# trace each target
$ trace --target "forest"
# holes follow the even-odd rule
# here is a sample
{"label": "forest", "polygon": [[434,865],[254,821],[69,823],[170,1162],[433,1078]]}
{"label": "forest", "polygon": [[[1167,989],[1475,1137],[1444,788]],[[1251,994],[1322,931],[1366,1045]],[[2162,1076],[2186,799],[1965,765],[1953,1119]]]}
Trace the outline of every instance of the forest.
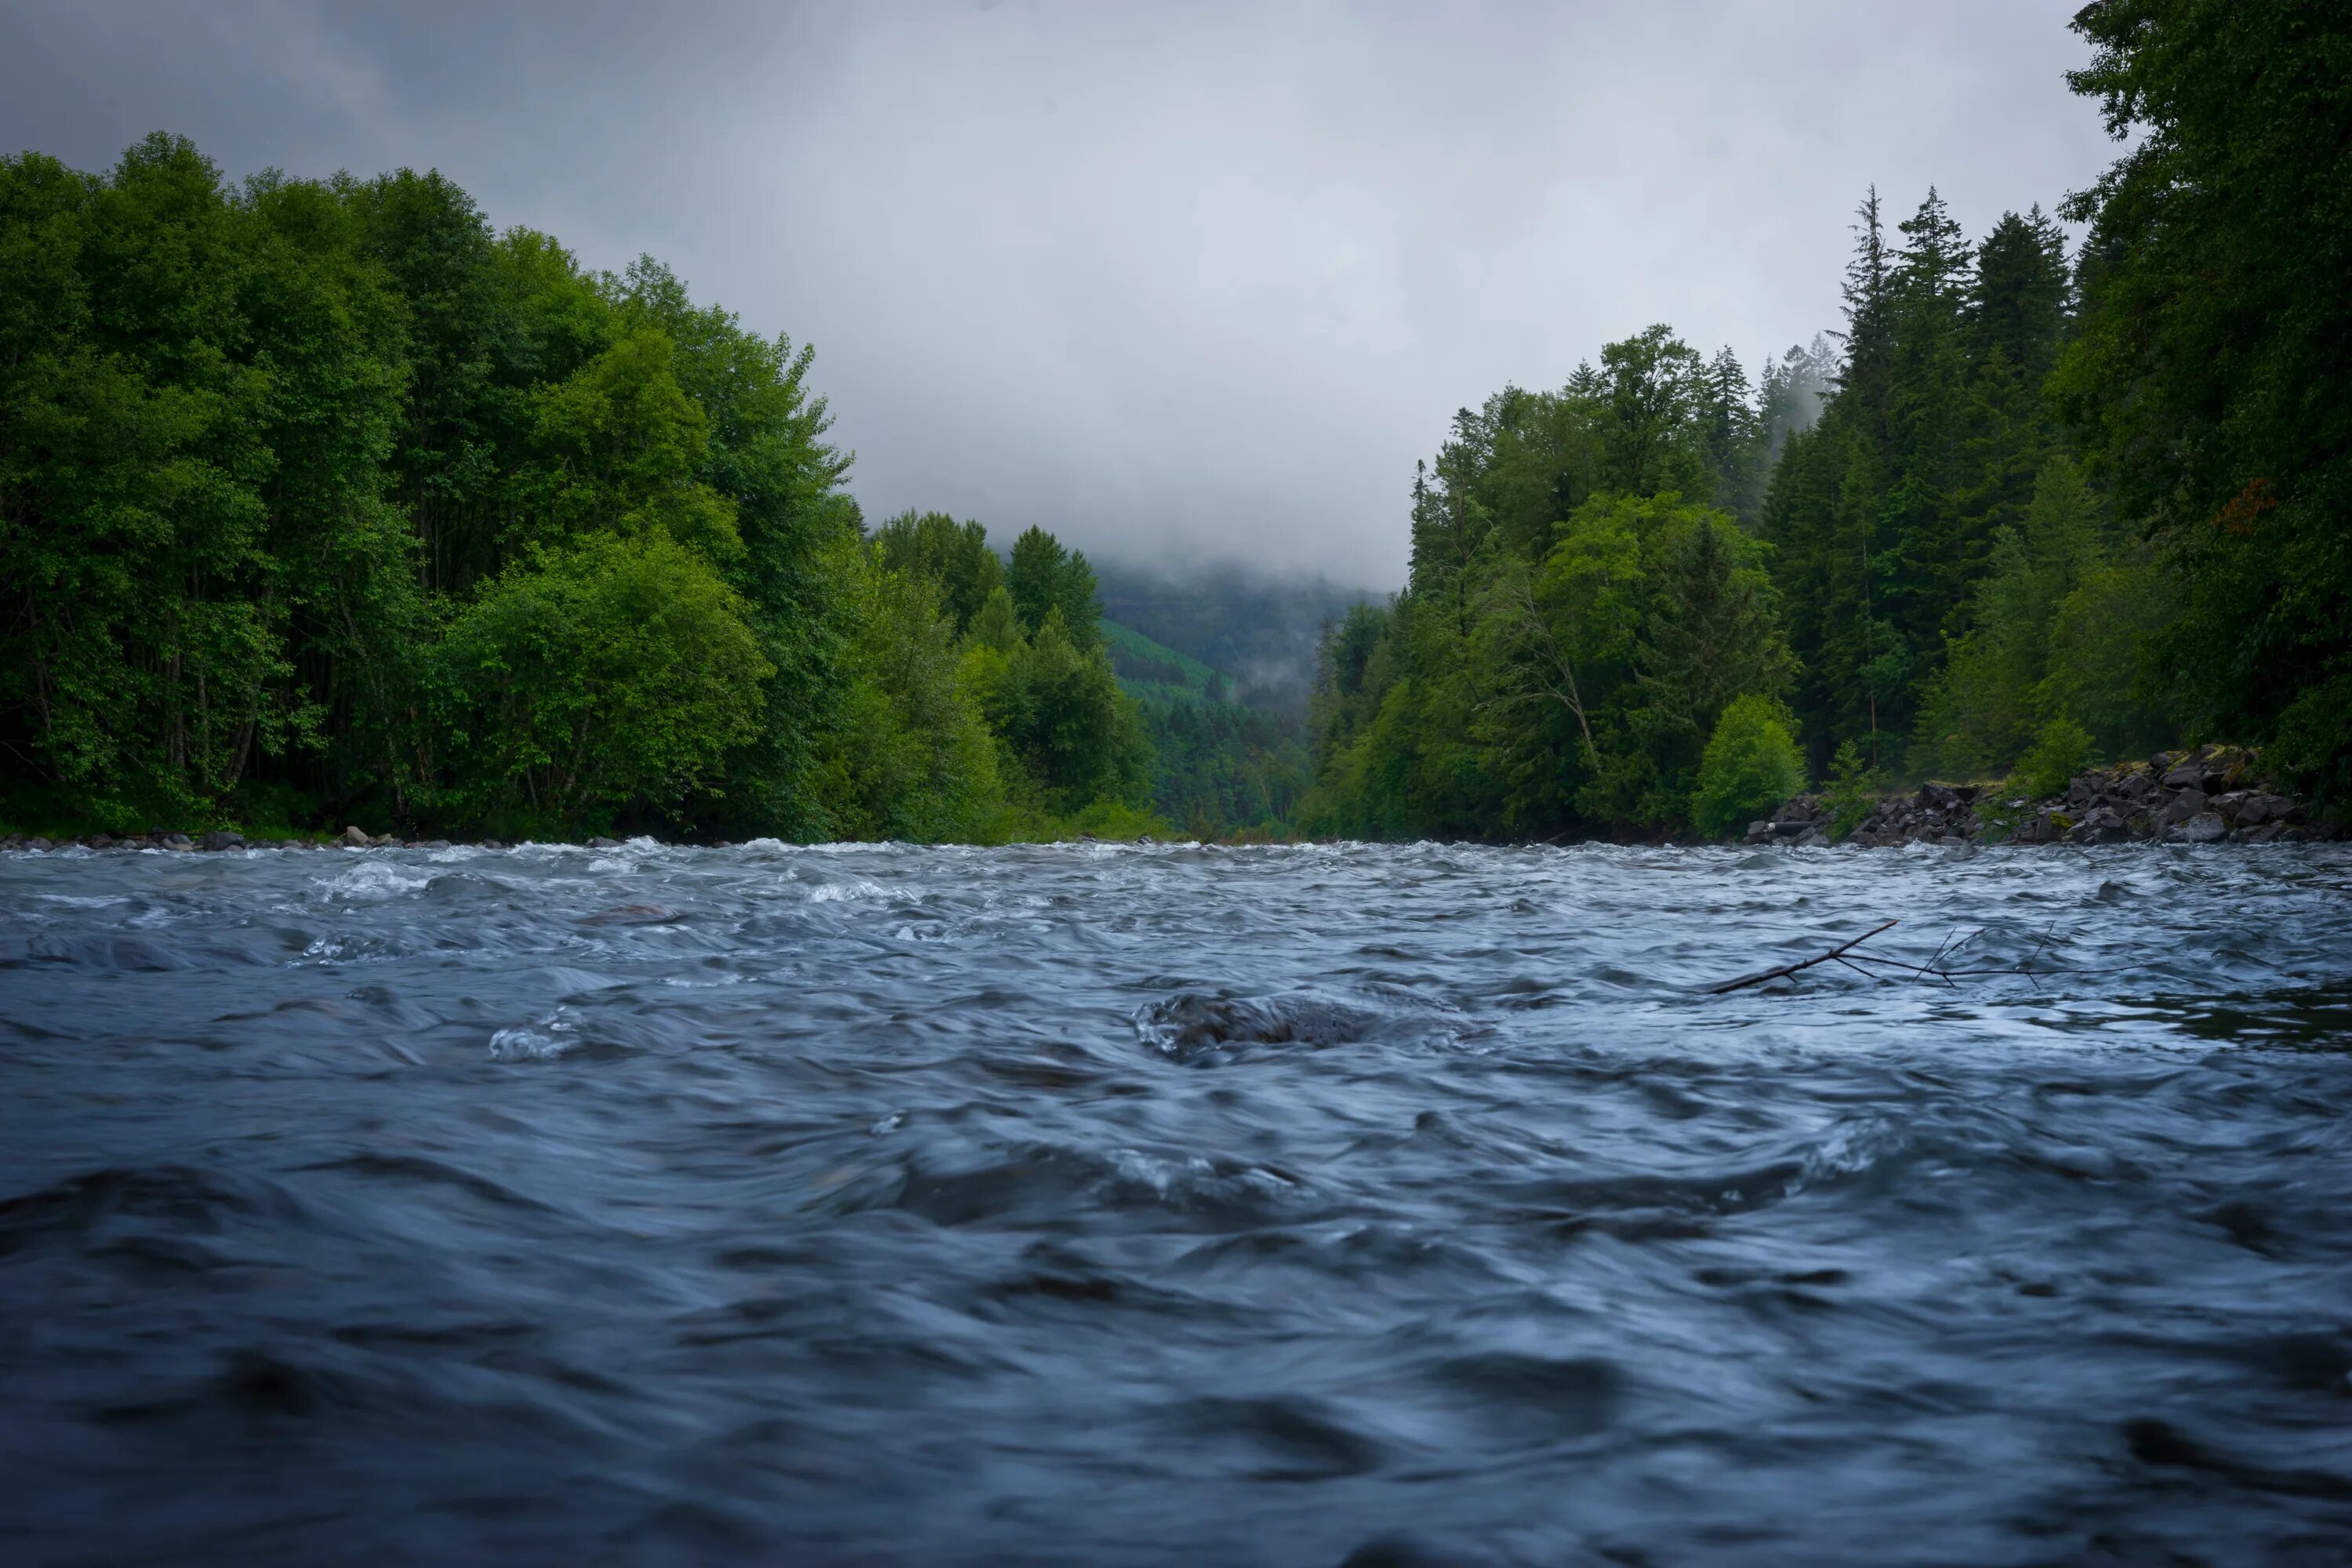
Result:
{"label": "forest", "polygon": [[1873,189],[1857,211],[1841,331],[1748,373],[1728,349],[1708,358],[1662,324],[1604,347],[1553,393],[1508,387],[1454,416],[1448,439],[1412,480],[1411,579],[1386,605],[1355,608],[1326,632],[1314,704],[1315,784],[1299,808],[1302,832],[1366,837],[1724,835],[1815,781],[1850,794],[1926,778],[2050,777],[2184,741],[2258,743],[2280,775],[2326,801],[2352,795],[2352,326],[2341,281],[2352,258],[2352,23],[2327,6],[2105,0],[2075,17],[2095,55],[2071,79],[2130,150],[2059,214],[2088,232],[2072,257],[2060,224],[2038,207],[2007,214],[1971,241],[1932,188],[1907,216],[1890,216]]}
{"label": "forest", "polygon": [[587,271],[551,236],[492,226],[462,191],[435,174],[309,181],[267,174],[234,186],[187,141],[155,134],[100,176],[30,153],[0,165],[0,816],[29,827],[366,826],[515,837],[642,829],[681,835],[978,841],[1156,831],[1154,727],[1179,740],[1178,817],[1222,832],[1237,795],[1212,787],[1236,739],[1219,703],[1139,703],[1112,669],[1087,560],[1034,527],[999,552],[979,523],[911,513],[869,528],[850,495],[806,348],[751,333],[648,258],[616,275]]}
{"label": "forest", "polygon": [[2184,741],[2259,744],[2280,776],[2321,801],[2352,800],[2352,21],[2318,4],[2100,0],[2074,19],[2094,55],[2071,85],[2097,101],[2126,151],[2092,187],[1967,236],[1933,189],[1906,214],[1861,201],[1839,330],[1748,369],[1658,324],[1603,347],[1551,392],[1507,387],[1467,410],[1411,481],[1409,583],[1384,605],[1327,596],[1310,703],[1295,700],[1308,649],[1289,612],[1324,590],[1190,589],[1122,580],[1107,597],[1087,559],[1034,526],[1000,546],[979,522],[916,511],[869,525],[852,496],[806,346],[752,333],[649,258],[617,274],[587,269],[552,237],[490,221],[438,174],[228,180],[189,142],[158,132],[94,175],[31,152],[0,164],[0,826],[34,830],[335,826],[523,837],[607,833],[957,841],[1157,834],[1531,838],[1722,834],[1811,783],[1853,793],[1930,777],[2049,776]]}

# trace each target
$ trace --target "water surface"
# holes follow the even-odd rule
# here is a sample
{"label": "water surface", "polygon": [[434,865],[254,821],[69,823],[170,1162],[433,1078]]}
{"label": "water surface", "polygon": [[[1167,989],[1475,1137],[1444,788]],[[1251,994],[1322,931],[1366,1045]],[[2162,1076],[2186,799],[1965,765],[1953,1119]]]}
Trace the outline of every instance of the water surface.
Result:
{"label": "water surface", "polygon": [[[1406,847],[661,848],[18,855],[0,857],[0,1548],[9,1563],[2342,1563],[2352,1546],[2352,858],[2340,847],[1837,851]],[[1875,948],[1916,958],[1967,930],[1969,974],[1950,984],[1878,982],[1831,966],[1787,985],[1711,997],[1706,984],[1818,951],[1894,917]]]}

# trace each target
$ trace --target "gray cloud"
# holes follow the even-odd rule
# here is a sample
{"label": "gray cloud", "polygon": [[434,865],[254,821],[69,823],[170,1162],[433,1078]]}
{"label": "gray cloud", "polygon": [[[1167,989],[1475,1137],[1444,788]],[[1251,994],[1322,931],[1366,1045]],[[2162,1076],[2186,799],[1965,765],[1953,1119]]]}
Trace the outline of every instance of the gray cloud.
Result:
{"label": "gray cloud", "polygon": [[0,0],[0,146],[37,148],[95,168],[151,128],[188,133],[231,173],[437,166],[473,192],[495,221],[550,229],[597,267],[650,251],[753,326],[813,342],[869,516],[920,505],[982,518],[1001,539],[1036,521],[1106,557],[1235,557],[1383,586],[1402,577],[1405,484],[1454,409],[1508,382],[1552,386],[1601,342],[1662,319],[1706,349],[1728,342],[1749,364],[1833,321],[1853,204],[1874,180],[1899,216],[1936,183],[1970,229],[2088,182],[2114,151],[2060,75],[2083,54],[2051,0],[1927,7],[1865,0],[1503,7],[979,5],[963,7],[707,5],[47,5]]}

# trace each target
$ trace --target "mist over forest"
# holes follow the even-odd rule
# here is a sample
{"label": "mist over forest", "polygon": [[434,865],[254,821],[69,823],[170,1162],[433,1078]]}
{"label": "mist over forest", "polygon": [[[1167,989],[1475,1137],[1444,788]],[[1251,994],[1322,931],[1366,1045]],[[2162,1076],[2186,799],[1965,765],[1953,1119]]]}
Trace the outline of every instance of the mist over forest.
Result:
{"label": "mist over forest", "polygon": [[[1666,318],[1583,345],[1452,412],[1433,453],[1386,455],[1386,497],[1321,543],[1285,484],[1218,521],[1259,548],[1222,552],[1156,501],[1070,514],[1071,490],[978,515],[929,501],[878,515],[904,475],[865,473],[817,347],[756,329],[653,255],[599,268],[555,234],[496,216],[442,173],[232,175],[189,138],[157,131],[95,171],[34,151],[1,162],[0,579],[0,817],[58,830],[225,823],[295,833],[357,820],[411,832],[556,836],[635,827],[690,835],[997,840],[1115,832],[1538,838],[1719,834],[1812,786],[1856,797],[1930,779],[2052,778],[2181,743],[2259,744],[2282,779],[2329,799],[2347,786],[2336,289],[2306,211],[2334,103],[2325,83],[2271,68],[2263,34],[2152,44],[2129,7],[2091,6],[2074,23],[2094,56],[2069,79],[2124,141],[2107,174],[2074,193],[2025,190],[1971,230],[1936,184],[1901,199],[1864,184],[1829,286],[1839,318],[1759,359],[1694,340]],[[1390,593],[1376,546],[1402,521],[1410,560]],[[1286,415],[1311,437],[1344,405],[1302,398]],[[2245,104],[2204,96],[2206,80],[2259,83]]]}
{"label": "mist over forest", "polygon": [[1696,0],[1469,6],[564,0],[0,0],[0,1321],[5,1563],[1103,1565],[2340,1563],[2352,1557],[2352,0]]}
{"label": "mist over forest", "polygon": [[1369,590],[1345,588],[1320,577],[1258,572],[1230,562],[1191,568],[1155,568],[1105,563],[1097,567],[1103,615],[1227,674],[1241,701],[1303,712],[1313,684],[1325,626],[1358,605],[1381,596]]}

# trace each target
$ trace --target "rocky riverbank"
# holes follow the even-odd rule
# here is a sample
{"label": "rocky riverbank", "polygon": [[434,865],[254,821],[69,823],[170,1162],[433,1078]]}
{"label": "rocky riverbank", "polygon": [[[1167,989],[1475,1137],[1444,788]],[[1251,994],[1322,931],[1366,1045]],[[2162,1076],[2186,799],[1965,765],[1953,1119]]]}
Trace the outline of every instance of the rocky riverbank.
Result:
{"label": "rocky riverbank", "polygon": [[[1801,795],[1785,803],[1769,818],[1750,823],[1743,841],[1754,845],[1889,847],[1915,843],[2106,844],[2133,840],[2196,844],[2322,840],[2352,837],[2343,817],[2313,809],[2263,774],[2258,752],[2245,748],[2206,747],[2082,773],[2059,795],[2036,801],[2003,784],[1925,784],[1916,792],[1874,797],[1845,834],[1838,833],[1835,801],[1822,794]],[[350,826],[338,835],[297,835],[251,841],[235,829],[218,829],[195,835],[164,830],[129,835],[96,834],[60,839],[11,833],[0,836],[0,850],[105,849],[202,853],[258,848],[448,848],[452,840],[371,834]],[[587,848],[618,848],[620,840],[599,837],[583,841]],[[505,848],[499,839],[467,840],[477,848]]]}
{"label": "rocky riverbank", "polygon": [[[1926,784],[1915,794],[1882,796],[1870,805],[1842,841],[1868,847],[1920,843],[2105,844],[2135,839],[2192,844],[2310,840],[2344,837],[2343,825],[2277,788],[2259,769],[2259,753],[2243,748],[2204,747],[2189,752],[2173,752],[2077,774],[2061,795],[2033,800],[2004,784]],[[1833,803],[1822,795],[1805,795],[1785,803],[1770,818],[1751,823],[1745,838],[1748,844],[1825,845],[1838,840]]]}

